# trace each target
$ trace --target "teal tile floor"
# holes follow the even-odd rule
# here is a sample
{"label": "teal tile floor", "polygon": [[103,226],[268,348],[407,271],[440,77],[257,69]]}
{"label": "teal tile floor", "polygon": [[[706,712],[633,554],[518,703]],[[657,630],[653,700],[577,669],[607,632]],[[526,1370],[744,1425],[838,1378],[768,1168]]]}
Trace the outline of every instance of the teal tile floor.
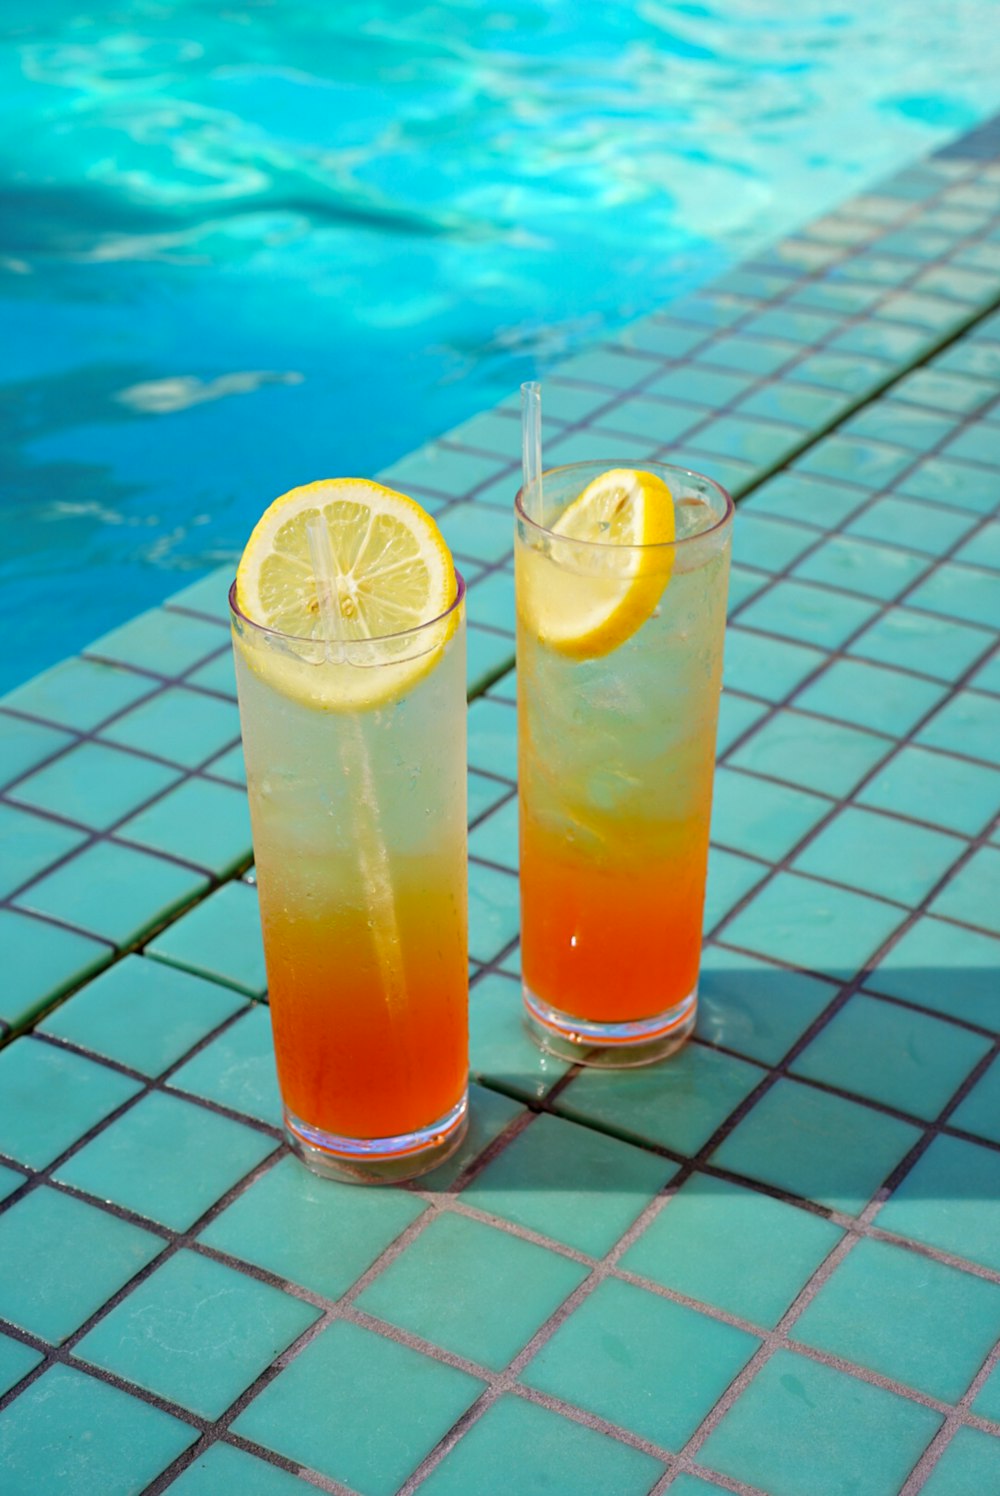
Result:
{"label": "teal tile floor", "polygon": [[738,509],[698,1034],[668,1065],[624,1075],[580,1071],[538,1053],[520,1025],[510,499],[518,482],[516,396],[385,470],[437,515],[469,579],[472,1127],[455,1160],[409,1187],[371,1193],[315,1180],[288,1154],[281,1132],[221,574],[201,580],[0,701],[0,942],[0,1488],[11,1493],[286,1496],[317,1487],[340,1496],[663,1496],[917,1496],[986,1496],[1000,1485],[1000,527],[1000,131],[996,124],[867,192],[704,289],[561,366],[545,384],[545,437],[552,457],[686,458],[733,485]]}

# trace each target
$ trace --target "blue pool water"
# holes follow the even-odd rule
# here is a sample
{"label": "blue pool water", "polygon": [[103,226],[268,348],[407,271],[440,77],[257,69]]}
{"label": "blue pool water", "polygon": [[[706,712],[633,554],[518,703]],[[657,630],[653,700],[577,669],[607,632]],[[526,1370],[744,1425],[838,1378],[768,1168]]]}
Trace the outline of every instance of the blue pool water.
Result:
{"label": "blue pool water", "polygon": [[615,5],[574,0],[366,0],[93,0],[5,0],[0,15],[0,468],[4,523],[0,578],[7,635],[0,686],[11,685],[236,553],[260,510],[278,491],[318,475],[374,472],[421,441],[510,392],[528,373],[654,306],[1000,106],[1000,36],[992,0],[643,0]]}

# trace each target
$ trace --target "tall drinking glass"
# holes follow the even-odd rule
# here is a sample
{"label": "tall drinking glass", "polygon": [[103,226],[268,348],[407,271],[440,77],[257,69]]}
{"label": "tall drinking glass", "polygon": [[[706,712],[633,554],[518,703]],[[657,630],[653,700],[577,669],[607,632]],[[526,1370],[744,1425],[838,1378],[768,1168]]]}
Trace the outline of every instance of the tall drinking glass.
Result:
{"label": "tall drinking glass", "polygon": [[[665,482],[674,498],[677,537],[673,543],[633,546],[568,538],[552,528],[590,482],[616,464],[605,462],[561,467],[543,474],[541,512],[529,514],[523,491],[516,500],[516,559],[523,996],[528,1024],[541,1046],[566,1059],[608,1067],[648,1064],[674,1051],[691,1034],[695,1021],[733,504],[718,484],[686,470],[648,463],[643,468]],[[603,618],[618,602],[616,641],[596,629],[589,646],[577,651],[561,624],[566,617]]]}
{"label": "tall drinking glass", "polygon": [[231,617],[272,1023],[287,1135],[296,1151],[315,1172],[350,1181],[375,1182],[412,1178],[443,1160],[459,1143],[466,1126],[467,1076],[466,729],[464,587],[460,579],[457,599],[444,617],[390,638],[344,643],[335,658],[321,640],[291,638],[243,617],[231,590]]}

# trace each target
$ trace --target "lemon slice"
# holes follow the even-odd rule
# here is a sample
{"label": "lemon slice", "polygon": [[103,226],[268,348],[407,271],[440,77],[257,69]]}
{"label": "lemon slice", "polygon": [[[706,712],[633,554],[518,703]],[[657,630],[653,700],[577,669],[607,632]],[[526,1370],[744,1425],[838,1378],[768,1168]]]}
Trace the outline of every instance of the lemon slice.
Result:
{"label": "lemon slice", "polygon": [[[458,624],[457,610],[449,614],[458,587],[450,551],[433,519],[412,499],[366,479],[331,479],[295,488],[271,503],[249,538],[236,575],[236,603],[244,617],[276,633],[262,638],[250,630],[237,631],[237,640],[251,668],[276,688],[313,706],[331,710],[358,710],[380,705],[403,694],[433,667]],[[318,514],[326,524],[336,576],[332,601],[339,617],[339,641],[325,638],[318,588],[310,552],[308,522]],[[439,622],[417,635],[406,632]]]}
{"label": "lemon slice", "polygon": [[667,544],[676,538],[673,496],[663,480],[649,472],[619,468],[602,473],[568,506],[552,528],[552,536],[591,543],[591,547],[563,545],[553,537],[547,553],[529,550],[519,557],[523,609],[542,642],[571,657],[585,659],[608,654],[630,638],[653,613],[670,578],[674,555]]}

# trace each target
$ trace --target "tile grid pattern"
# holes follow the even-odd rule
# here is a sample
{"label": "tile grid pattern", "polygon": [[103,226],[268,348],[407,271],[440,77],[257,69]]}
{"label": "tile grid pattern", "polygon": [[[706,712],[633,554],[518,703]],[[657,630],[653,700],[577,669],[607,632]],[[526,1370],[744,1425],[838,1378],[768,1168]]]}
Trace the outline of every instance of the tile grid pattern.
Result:
{"label": "tile grid pattern", "polygon": [[[225,1253],[193,1240],[261,1179],[278,1168],[282,1154],[271,1147],[279,1135],[266,1122],[247,1120],[247,1107],[228,1107],[203,1095],[184,1094],[184,1107],[199,1107],[233,1122],[245,1131],[249,1128],[269,1151],[263,1162],[231,1181],[229,1188],[201,1215],[196,1215],[183,1232],[157,1225],[154,1231],[170,1243],[167,1253],[176,1254],[182,1246],[198,1255],[212,1257],[270,1286],[286,1290],[292,1296],[313,1304],[322,1316],[283,1351],[278,1365],[291,1364],[338,1319],[351,1319],[369,1334],[402,1343],[426,1358],[477,1377],[487,1387],[442,1442],[426,1452],[400,1489],[409,1492],[425,1484],[434,1490],[434,1472],[445,1465],[452,1448],[458,1453],[464,1439],[482,1422],[505,1390],[515,1390],[517,1397],[611,1436],[619,1445],[640,1451],[662,1462],[652,1486],[658,1492],[677,1482],[684,1472],[695,1472],[712,1487],[747,1492],[764,1489],[718,1468],[710,1459],[706,1464],[697,1460],[702,1447],[752,1382],[761,1367],[794,1338],[785,1334],[861,1239],[883,1240],[905,1246],[909,1252],[950,1267],[960,1266],[963,1273],[1000,1286],[1000,1271],[993,1265],[936,1246],[933,1242],[916,1241],[905,1233],[884,1232],[875,1224],[884,1195],[909,1176],[932,1142],[943,1134],[974,1141],[975,1150],[997,1155],[997,1141],[961,1129],[949,1129],[948,1119],[984,1073],[996,1050],[995,1042],[970,1066],[931,1119],[815,1076],[788,1078],[796,1060],[827,1027],[831,1020],[846,1008],[862,983],[857,979],[823,987],[830,999],[812,1024],[765,1069],[758,1065],[756,1055],[708,1036],[690,1051],[698,1059],[714,1053],[734,1060],[753,1076],[753,1085],[735,1107],[726,1104],[726,1112],[697,1147],[673,1147],[652,1135],[644,1135],[627,1112],[610,1118],[598,1109],[589,1111],[586,1098],[578,1103],[572,1098],[586,1091],[588,1079],[563,1073],[551,1084],[552,1075],[528,1078],[528,1089],[533,1091],[533,1111],[526,1111],[512,1103],[509,1112],[498,1114],[493,1124],[501,1129],[483,1151],[471,1155],[461,1176],[448,1182],[443,1193],[417,1189],[403,1192],[430,1207],[398,1235],[340,1298],[317,1294],[281,1274],[272,1274],[235,1253]],[[759,1338],[761,1347],[730,1384],[721,1400],[714,1400],[705,1417],[696,1419],[696,1427],[687,1439],[660,1443],[591,1409],[515,1380],[521,1369],[530,1367],[542,1349],[554,1340],[579,1306],[590,1300],[604,1279],[612,1278],[641,1290],[643,1294],[696,1310],[701,1319],[733,1326]],[[453,1351],[396,1322],[370,1314],[353,1304],[369,1285],[388,1275],[395,1264],[404,1265],[407,1252],[441,1217],[454,1216],[576,1264],[588,1273],[574,1291],[551,1314],[546,1315],[515,1357],[498,1373],[485,1360]],[[663,1214],[687,1180],[703,1175],[729,1181],[790,1208],[804,1206],[811,1215],[832,1221],[847,1232],[839,1245],[818,1266],[772,1329],[748,1316],[735,1315],[719,1305],[616,1265],[634,1242],[642,1237],[653,1220]],[[548,1234],[505,1216],[502,1211],[480,1210],[468,1201],[475,1199],[475,1192],[463,1199],[464,1190],[502,1163],[507,1150],[522,1140],[529,1142],[546,1117],[571,1130],[581,1149],[593,1128],[613,1138],[616,1133],[639,1142],[644,1153],[680,1162],[681,1168],[664,1189],[655,1193],[623,1235],[621,1233],[603,1254],[586,1253],[560,1239],[559,1224]],[[809,1197],[808,1193],[754,1175],[753,1171],[711,1163],[711,1156],[753,1115],[757,1103],[780,1084],[848,1100],[849,1105],[875,1115],[886,1115],[908,1127],[907,1140],[917,1127],[923,1130],[890,1170],[885,1185],[871,1195],[861,1212],[839,1210]],[[965,1392],[956,1402],[939,1399],[849,1357],[839,1357],[814,1346],[795,1341],[795,1355],[947,1416],[905,1487],[907,1492],[918,1489],[961,1425],[994,1434],[1000,1431],[994,1419],[969,1411],[981,1388],[987,1381],[998,1352],[994,1349]],[[152,1081],[144,1074],[104,1058],[99,1060],[101,1068],[129,1079],[142,1088],[109,1113],[44,1167],[56,1172],[140,1106],[146,1096],[155,1091],[167,1094],[173,1089],[161,1083],[190,1061],[187,1051],[161,1077]],[[186,1404],[172,1401],[105,1368],[97,1370],[98,1377],[179,1418],[192,1429],[206,1432],[209,1440],[231,1424],[245,1407],[251,1407],[275,1377],[273,1367],[251,1383],[220,1421],[200,1420]],[[830,822],[829,810],[805,838],[799,838],[782,858],[752,860],[743,849],[734,849],[728,853],[755,868],[770,882],[784,874],[817,886],[827,886],[820,874],[785,871]],[[781,714],[786,699],[791,702],[808,689],[815,671],[796,681],[781,702],[757,702],[764,710],[751,732],[741,734],[730,743],[725,761],[738,757],[759,731]],[[89,1203],[89,1207],[150,1228],[148,1214],[131,1211],[121,1203],[109,1203],[100,1194],[64,1180],[47,1187]],[[750,959],[761,960],[761,952],[737,941],[725,939],[730,922],[737,923],[754,899],[747,895],[727,908],[716,922],[714,949],[738,955],[745,951]],[[883,903],[906,929],[914,928],[920,910],[925,909],[949,880],[939,877],[919,900],[890,900],[878,893],[867,896],[871,902]],[[71,1347],[161,1267],[162,1257],[136,1275],[62,1344]],[[484,963],[475,985],[477,993],[490,980],[503,982],[509,987],[512,1001],[517,990],[504,974],[517,939],[507,938],[490,961]],[[252,1451],[272,1465],[295,1469],[298,1462],[265,1444],[228,1432],[225,1437],[236,1446]],[[8,1053],[23,1052],[24,1047],[40,1047],[78,1057],[82,1064],[89,1051],[52,1035],[21,1040]],[[19,1342],[34,1346],[51,1360],[66,1360],[66,1351],[50,1349],[47,1341],[24,1330],[15,1320],[4,1320],[3,1331]],[[885,734],[885,753],[892,752],[896,744],[911,743],[925,719],[932,722],[944,705],[939,700],[903,733]],[[205,1035],[190,1051],[191,1056],[210,1051],[212,1044],[230,1029],[235,1030],[247,1017],[244,1009]],[[150,1485],[151,1491],[163,1489],[188,1465],[193,1451],[180,1454]],[[873,996],[870,1000],[884,1005],[889,1004],[902,1013],[926,1013],[921,1004],[888,992]],[[903,928],[886,937],[863,965],[856,963],[864,973],[876,966],[876,959],[891,952],[904,932]],[[502,1100],[500,1093],[508,1087],[504,1074],[491,1075],[489,1063],[479,1067],[480,1078],[493,1090],[483,1094]],[[358,1488],[339,1481],[328,1471],[313,1471],[308,1478],[323,1489],[345,1491]],[[933,1021],[969,1033],[993,1033],[984,1025],[948,1015]],[[769,591],[791,575],[806,555],[796,556],[792,563],[764,574]],[[9,1219],[30,1192],[43,1188],[42,1183],[30,1183],[9,1195],[5,1213]],[[495,758],[478,766],[486,779],[501,788],[508,782]],[[988,850],[988,828],[968,841],[960,866],[964,866],[975,852]],[[24,1396],[42,1372],[34,1369],[0,1405],[16,1407],[16,1396]],[[470,598],[478,585],[503,574],[503,564],[486,558],[486,566],[474,580]],[[861,512],[868,512],[878,495],[859,490],[859,505],[850,511],[848,522],[853,523]],[[507,685],[504,681],[487,694],[482,706],[504,707]],[[763,952],[775,972],[796,968],[797,961],[784,961],[778,954]],[[981,668],[978,655],[956,678],[963,686]],[[489,872],[512,876],[501,861],[491,867],[488,859],[477,864]],[[490,807],[477,823],[485,828],[504,805]],[[20,1177],[26,1165],[11,1151],[11,1172]],[[196,675],[204,668],[204,657],[191,662],[189,674]],[[752,607],[752,600],[739,605],[734,614],[737,618]],[[212,753],[212,761],[228,751],[224,743]],[[834,657],[835,661],[846,659],[844,641]],[[851,723],[851,731],[871,735],[865,727]],[[752,514],[756,495],[746,504],[745,514]],[[828,539],[822,528],[816,541],[817,546]],[[978,423],[965,422],[963,429],[978,430]],[[944,448],[957,434],[954,430],[944,438]],[[636,1151],[626,1143],[614,1143],[616,1148]],[[760,488],[758,497],[766,501],[767,487]],[[44,1172],[29,1176],[32,1181],[47,1177]],[[900,482],[906,481],[903,467],[896,476]],[[959,543],[949,546],[947,556],[958,550]],[[916,579],[907,591],[915,590],[923,579]],[[816,713],[816,721],[827,720],[827,714]],[[868,771],[867,784],[880,763]],[[784,782],[779,775],[771,776],[777,785]],[[754,883],[754,896],[764,884]],[[840,723],[835,711],[828,720]],[[894,818],[906,822],[909,818],[898,814]],[[193,1447],[196,1458],[202,1445]],[[993,346],[988,339],[981,346]]]}

